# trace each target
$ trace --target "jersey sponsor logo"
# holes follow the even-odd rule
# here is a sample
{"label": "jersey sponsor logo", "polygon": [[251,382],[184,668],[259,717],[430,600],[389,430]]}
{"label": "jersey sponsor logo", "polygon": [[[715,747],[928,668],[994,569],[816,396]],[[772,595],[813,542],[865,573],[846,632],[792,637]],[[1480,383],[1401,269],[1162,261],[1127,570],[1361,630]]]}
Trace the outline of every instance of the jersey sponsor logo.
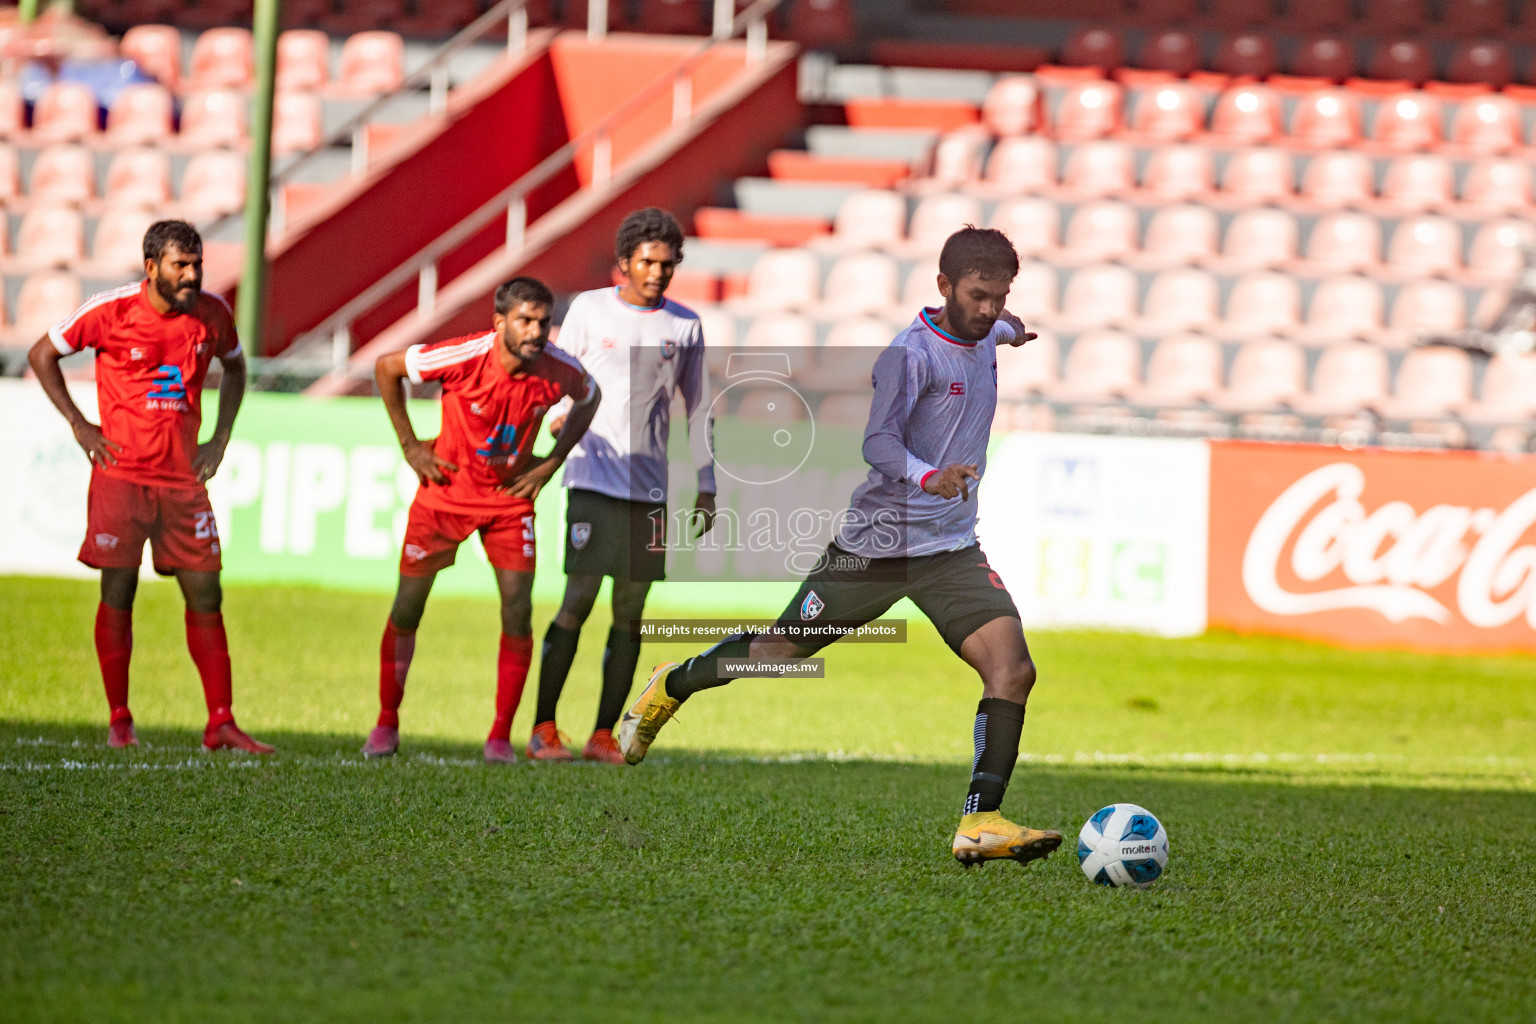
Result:
{"label": "jersey sponsor logo", "polygon": [[802,620],[809,621],[818,617],[826,607],[824,602],[813,589],[807,594],[800,607],[800,616]]}
{"label": "jersey sponsor logo", "polygon": [[94,538],[96,546],[105,550],[111,550],[115,549],[119,542],[119,537],[108,533],[97,533]]}
{"label": "jersey sponsor logo", "polygon": [[481,448],[476,449],[475,455],[491,463],[508,463],[517,453],[517,425],[504,424],[499,426],[483,440]]}
{"label": "jersey sponsor logo", "polygon": [[479,403],[471,402],[470,405],[470,409],[473,415],[480,416],[484,415],[483,408]]}
{"label": "jersey sponsor logo", "polygon": [[576,550],[583,550],[589,541],[591,536],[592,528],[591,523],[581,522],[572,524],[570,533],[572,546]]}
{"label": "jersey sponsor logo", "polygon": [[130,360],[136,362],[145,358],[145,349],[134,347],[130,349]]}
{"label": "jersey sponsor logo", "polygon": [[669,339],[663,341],[661,346],[663,360],[669,360],[674,358],[678,349],[678,343],[674,340]]}
{"label": "jersey sponsor logo", "polygon": [[964,396],[966,392],[964,382],[957,381],[950,384],[948,394],[951,396]]}
{"label": "jersey sponsor logo", "polygon": [[420,546],[413,544],[406,544],[404,547],[404,554],[413,561],[421,561],[427,557],[428,551]]}
{"label": "jersey sponsor logo", "polygon": [[156,370],[152,379],[156,386],[146,395],[149,408],[167,408],[182,411],[188,408],[186,387],[181,367],[170,364],[162,364]]}

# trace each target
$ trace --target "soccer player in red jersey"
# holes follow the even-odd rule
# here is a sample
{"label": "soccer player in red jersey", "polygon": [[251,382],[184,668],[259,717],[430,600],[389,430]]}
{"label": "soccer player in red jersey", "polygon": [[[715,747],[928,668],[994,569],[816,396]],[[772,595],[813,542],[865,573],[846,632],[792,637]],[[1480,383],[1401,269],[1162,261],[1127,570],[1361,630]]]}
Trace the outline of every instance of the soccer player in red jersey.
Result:
{"label": "soccer player in red jersey", "polygon": [[[421,482],[409,512],[400,565],[399,587],[382,637],[379,691],[382,711],[361,752],[367,757],[392,756],[398,749],[399,710],[419,624],[436,574],[454,563],[459,544],[478,531],[501,594],[501,636],[494,721],[483,751],[488,763],[516,763],[509,730],[524,687],[532,655],[531,600],[535,561],[534,500],[588,428],[601,398],[596,384],[577,360],[548,343],[553,297],[547,286],[530,277],[516,277],[496,289],[492,331],[408,348],[382,357],[376,365],[376,382],[408,463]],[[435,441],[419,441],[409,418],[402,382],[441,382],[442,423]],[[552,452],[535,457],[532,448],[546,412],[567,394],[575,402]]]}
{"label": "soccer player in red jersey", "polygon": [[[132,609],[146,540],[156,572],[176,577],[185,598],[187,644],[202,681],[208,716],[203,742],[209,749],[231,748],[264,755],[274,750],[240,731],[231,712],[231,667],[222,612],[220,539],[205,485],[221,463],[244,392],[247,372],[229,307],[220,296],[202,292],[202,240],[194,228],[183,221],[159,221],[149,228],[143,240],[146,280],[97,294],[32,347],[28,359],[45,392],[67,420],[92,464],[86,536],[78,559],[101,572],[101,599],[95,623],[95,642],[110,711],[109,746],[138,745],[128,702]],[[59,364],[62,356],[95,348],[100,427],[90,422],[70,397]],[[211,440],[199,445],[201,390],[212,358],[219,358],[222,370],[217,421]]]}

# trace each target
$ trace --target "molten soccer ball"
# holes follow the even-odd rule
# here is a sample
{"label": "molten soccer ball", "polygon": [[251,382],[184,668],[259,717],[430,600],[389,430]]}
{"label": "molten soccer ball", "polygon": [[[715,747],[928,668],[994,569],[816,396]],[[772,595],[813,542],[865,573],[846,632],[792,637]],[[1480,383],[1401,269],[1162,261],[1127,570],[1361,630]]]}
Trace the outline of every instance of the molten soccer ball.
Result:
{"label": "molten soccer ball", "polygon": [[1087,877],[1097,884],[1142,889],[1149,887],[1163,872],[1168,856],[1168,841],[1166,832],[1159,820],[1146,809],[1134,804],[1118,803],[1100,809],[1086,821],[1080,832],[1077,852],[1081,868]]}

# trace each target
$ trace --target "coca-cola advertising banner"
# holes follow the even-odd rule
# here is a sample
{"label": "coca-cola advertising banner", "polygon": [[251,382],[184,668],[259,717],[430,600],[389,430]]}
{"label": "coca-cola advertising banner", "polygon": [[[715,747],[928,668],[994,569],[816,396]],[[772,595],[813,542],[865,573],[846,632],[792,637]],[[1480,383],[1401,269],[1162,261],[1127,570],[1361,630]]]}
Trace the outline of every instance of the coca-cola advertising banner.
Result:
{"label": "coca-cola advertising banner", "polygon": [[1448,651],[1536,650],[1536,457],[1518,459],[1473,453],[1350,452],[1319,446],[1216,443],[1211,446],[1208,611],[1211,626],[1304,636],[1349,645],[1386,645]]}

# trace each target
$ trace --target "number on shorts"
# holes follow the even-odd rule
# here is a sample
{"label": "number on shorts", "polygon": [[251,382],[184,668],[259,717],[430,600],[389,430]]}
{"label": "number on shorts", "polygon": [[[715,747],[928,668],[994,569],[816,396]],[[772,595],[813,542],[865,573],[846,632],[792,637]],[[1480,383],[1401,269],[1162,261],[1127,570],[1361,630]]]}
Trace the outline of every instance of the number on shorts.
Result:
{"label": "number on shorts", "polygon": [[534,516],[526,516],[522,518],[523,537],[524,541],[530,543],[535,541]]}
{"label": "number on shorts", "polygon": [[219,535],[214,515],[212,511],[195,512],[195,538],[200,539],[217,539]]}

